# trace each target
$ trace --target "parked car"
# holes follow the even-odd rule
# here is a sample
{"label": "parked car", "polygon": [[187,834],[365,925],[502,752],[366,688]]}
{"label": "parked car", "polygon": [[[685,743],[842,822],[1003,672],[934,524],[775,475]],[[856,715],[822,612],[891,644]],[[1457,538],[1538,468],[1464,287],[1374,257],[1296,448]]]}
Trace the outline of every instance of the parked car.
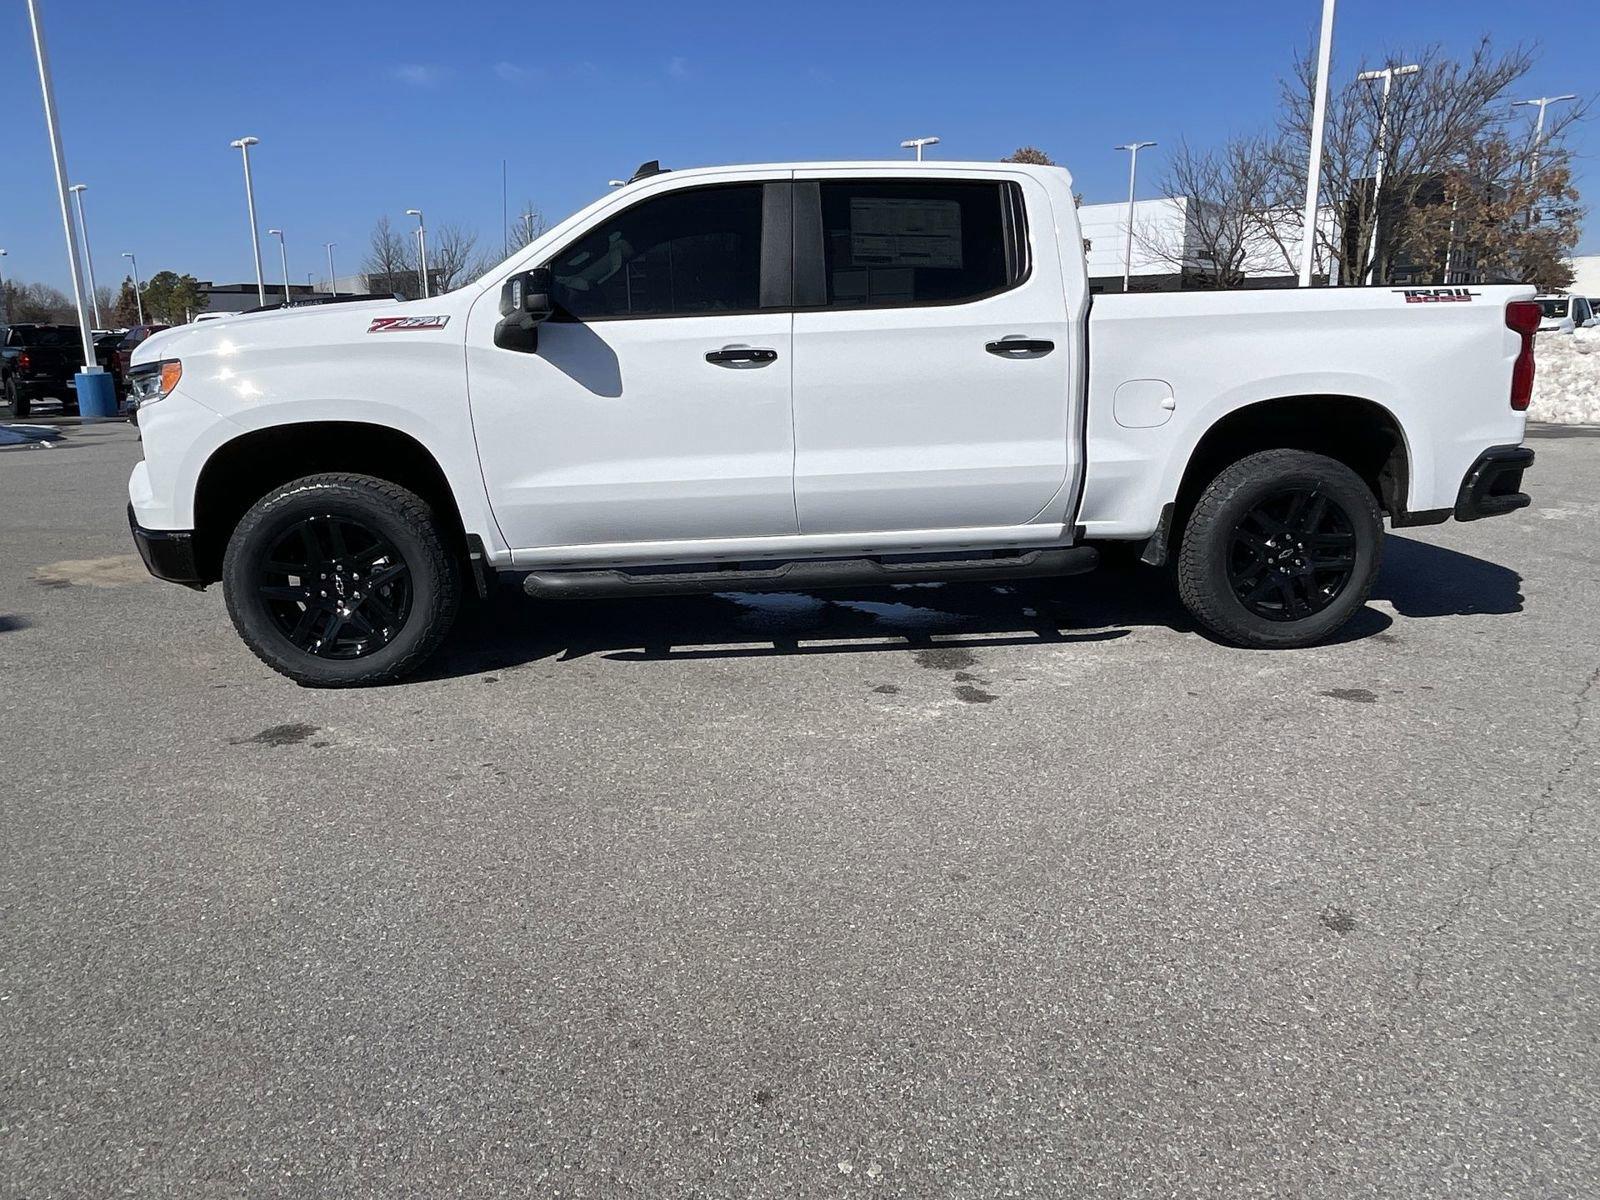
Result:
{"label": "parked car", "polygon": [[117,349],[121,375],[126,379],[134,350],[147,339],[155,333],[167,330],[171,326],[164,324],[144,324],[132,327],[122,336]]}
{"label": "parked car", "polygon": [[77,412],[74,378],[82,367],[83,349],[80,328],[76,326],[38,323],[18,323],[0,328],[0,344],[4,345],[0,359],[0,398],[17,418],[29,416],[35,401],[46,396],[60,399],[63,412]]}
{"label": "parked car", "polygon": [[1590,327],[1600,324],[1588,298],[1580,296],[1558,295],[1541,295],[1535,298],[1542,311],[1540,331],[1571,333],[1576,329]]}
{"label": "parked car", "polygon": [[1525,507],[1523,437],[1541,309],[1527,286],[1414,287],[1090,295],[1071,177],[1062,168],[992,163],[909,164],[902,161],[641,172],[471,284],[439,297],[278,311],[160,333],[136,349],[133,379],[144,457],[130,477],[130,526],[143,559],[156,576],[197,587],[220,581],[237,631],[265,664],[308,686],[392,681],[420,665],[446,635],[466,585],[486,591],[495,572],[518,576],[530,596],[580,598],[1063,576],[1093,569],[1104,545],[1130,546],[1150,565],[1174,560],[1177,592],[1199,625],[1225,641],[1253,648],[1303,647],[1329,637],[1363,606],[1379,568],[1384,528],[1483,518]]}

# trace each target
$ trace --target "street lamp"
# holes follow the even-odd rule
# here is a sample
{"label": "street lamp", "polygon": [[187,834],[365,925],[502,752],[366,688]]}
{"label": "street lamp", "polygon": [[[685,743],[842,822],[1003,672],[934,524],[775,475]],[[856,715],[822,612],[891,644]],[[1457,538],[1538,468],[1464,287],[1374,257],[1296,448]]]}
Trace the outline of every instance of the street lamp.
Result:
{"label": "street lamp", "polygon": [[1315,85],[1305,204],[1304,208],[1301,258],[1298,283],[1300,287],[1310,287],[1312,278],[1325,119],[1336,0],[1323,0],[1316,81]]}
{"label": "street lamp", "polygon": [[334,267],[333,249],[336,244],[335,242],[324,243],[327,254],[329,277],[329,295],[337,296],[336,278]]}
{"label": "street lamp", "polygon": [[406,209],[406,215],[416,216],[418,220],[418,227],[417,234],[419,245],[419,258],[421,278],[422,298],[428,298],[430,294],[429,286],[425,228],[423,214],[420,209]]}
{"label": "street lamp", "polygon": [[68,188],[73,194],[77,210],[84,258],[87,270],[90,298],[96,328],[101,328],[102,322],[98,301],[91,250],[83,207],[83,192],[87,190],[87,185],[79,183]]}
{"label": "street lamp", "polygon": [[279,229],[269,229],[269,235],[277,237],[280,243],[280,260],[282,272],[284,293],[284,305],[288,306],[290,299],[290,289],[289,274],[287,266],[286,253],[283,231]]}
{"label": "street lamp", "polygon": [[1577,100],[1575,93],[1557,96],[1547,97],[1514,102],[1512,106],[1537,106],[1538,110],[1531,160],[1530,175],[1530,183],[1537,176],[1539,151],[1542,140],[1547,106],[1553,103]]}
{"label": "street lamp", "polygon": [[903,140],[900,144],[902,148],[914,149],[917,163],[923,161],[923,153],[924,147],[939,144],[941,139],[936,136]]}
{"label": "street lamp", "polygon": [[613,188],[618,187],[625,186],[627,181],[619,179],[612,179],[608,181],[608,186]]}
{"label": "street lamp", "polygon": [[68,198],[68,174],[60,132],[45,36],[36,0],[28,0],[28,9],[56,184],[57,196],[68,249],[70,269],[83,353],[83,370],[74,378],[80,414],[87,417],[110,417],[115,415],[116,405],[115,387],[109,375],[98,364],[88,312],[84,302],[81,268],[78,251],[78,238]]}
{"label": "street lamp", "polygon": [[[0,271],[0,323],[9,323],[9,312],[8,295],[5,289],[3,271]],[[7,256],[8,251],[0,247],[0,260]]]}
{"label": "street lamp", "polygon": [[1417,63],[1362,72],[1357,77],[1359,81],[1383,80],[1377,150],[1377,159],[1374,177],[1372,227],[1369,240],[1367,270],[1363,279],[1370,284],[1376,271],[1378,230],[1382,186],[1388,147],[1388,102],[1393,80],[1397,77],[1417,74],[1421,68]]}
{"label": "street lamp", "polygon": [[134,279],[138,321],[141,326],[145,323],[144,314],[142,306],[142,285],[140,279],[135,255],[131,252],[123,252],[121,256],[130,260]]}
{"label": "street lamp", "polygon": [[1129,292],[1131,278],[1131,262],[1135,208],[1135,190],[1137,157],[1139,150],[1157,145],[1156,141],[1140,141],[1117,146],[1115,149],[1130,151],[1130,167],[1128,197],[1127,224],[1124,263],[1123,292]]}
{"label": "street lamp", "polygon": [[259,144],[259,139],[253,136],[236,139],[230,142],[230,146],[240,150],[242,155],[244,176],[255,270],[258,286],[258,302],[265,306],[265,290],[262,266],[249,156],[249,147]]}

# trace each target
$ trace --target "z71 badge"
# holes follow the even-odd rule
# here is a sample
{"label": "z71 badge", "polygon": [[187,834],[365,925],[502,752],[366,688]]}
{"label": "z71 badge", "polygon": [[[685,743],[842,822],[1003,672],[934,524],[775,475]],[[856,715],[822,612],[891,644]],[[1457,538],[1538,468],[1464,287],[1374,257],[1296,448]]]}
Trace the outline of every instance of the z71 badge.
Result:
{"label": "z71 badge", "polygon": [[1398,293],[1404,295],[1406,303],[1470,302],[1474,298],[1481,295],[1462,287],[1434,287],[1430,288],[1412,288],[1392,289]]}
{"label": "z71 badge", "polygon": [[431,316],[379,317],[371,320],[367,333],[403,331],[430,330],[443,328],[449,320],[449,315],[435,315]]}

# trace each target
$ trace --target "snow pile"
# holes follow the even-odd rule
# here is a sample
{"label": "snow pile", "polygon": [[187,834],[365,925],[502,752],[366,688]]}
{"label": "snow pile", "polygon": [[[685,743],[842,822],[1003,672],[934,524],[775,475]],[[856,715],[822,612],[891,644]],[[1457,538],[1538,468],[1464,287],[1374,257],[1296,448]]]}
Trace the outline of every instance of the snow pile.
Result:
{"label": "snow pile", "polygon": [[1530,420],[1563,424],[1600,424],[1600,329],[1583,329],[1570,334],[1551,332],[1537,334],[1535,349],[1535,379],[1533,397],[1527,416]]}

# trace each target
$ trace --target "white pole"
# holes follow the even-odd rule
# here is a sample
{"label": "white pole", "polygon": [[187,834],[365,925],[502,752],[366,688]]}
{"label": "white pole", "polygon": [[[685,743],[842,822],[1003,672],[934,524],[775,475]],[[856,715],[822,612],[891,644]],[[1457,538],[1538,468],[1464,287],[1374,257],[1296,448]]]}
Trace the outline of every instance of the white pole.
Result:
{"label": "white pole", "polygon": [[405,214],[416,216],[418,220],[419,264],[420,269],[422,298],[430,298],[424,218],[422,211],[418,209],[408,209]]}
{"label": "white pole", "polygon": [[[0,323],[9,323],[9,312],[8,295],[5,289],[3,271],[0,271]],[[0,247],[0,259],[4,258],[9,252],[5,249]]]}
{"label": "white pole", "polygon": [[1538,112],[1530,164],[1530,183],[1538,176],[1539,152],[1542,140],[1546,111],[1548,104],[1574,100],[1578,97],[1574,94],[1565,94],[1559,96],[1543,97],[1531,100],[1514,102],[1513,106],[1537,106]]}
{"label": "white pole", "polygon": [[283,231],[279,229],[269,229],[269,235],[275,235],[280,243],[280,259],[283,281],[284,303],[287,307],[290,302],[290,280],[287,266],[285,242]]}
{"label": "white pole", "polygon": [[140,279],[135,255],[130,252],[123,252],[123,256],[129,259],[132,267],[135,289],[138,321],[141,326],[145,323],[142,305],[142,285]]}
{"label": "white pole", "polygon": [[1376,275],[1378,231],[1382,187],[1388,150],[1388,104],[1392,84],[1395,77],[1419,73],[1421,66],[1413,64],[1399,67],[1391,67],[1359,73],[1358,80],[1367,81],[1382,78],[1384,83],[1380,105],[1380,117],[1373,191],[1372,220],[1367,256],[1368,262],[1363,278],[1365,282],[1371,283]]}
{"label": "white pole", "polygon": [[1131,151],[1128,197],[1127,222],[1124,263],[1123,290],[1125,294],[1130,290],[1131,274],[1131,257],[1132,253],[1135,212],[1135,193],[1137,156],[1140,149],[1154,146],[1158,143],[1151,141],[1144,141],[1117,146],[1116,149]]}
{"label": "white pole", "polygon": [[70,187],[76,206],[82,246],[88,280],[88,287],[95,327],[100,329],[103,324],[98,302],[97,289],[92,258],[92,250],[87,228],[84,209],[83,194],[88,185],[78,184]]}
{"label": "white pole", "polygon": [[68,179],[44,34],[36,0],[27,0],[48,132],[57,184],[58,200],[68,248],[75,305],[78,314],[83,353],[83,370],[85,374],[99,370],[94,348],[89,314],[84,299],[77,232],[72,217],[68,196]]}
{"label": "white pole", "polygon": [[1320,177],[1335,10],[1335,0],[1323,0],[1323,6],[1313,110],[1306,196],[1303,218],[1303,233],[1299,281],[1299,287],[1311,286],[1315,250],[1316,225],[1320,192]]}
{"label": "white pole", "polygon": [[900,147],[914,149],[915,153],[915,160],[920,164],[923,160],[923,151],[926,146],[939,144],[941,139],[936,136],[925,137],[903,140]]}
{"label": "white pole", "polygon": [[336,278],[334,267],[333,249],[336,244],[335,242],[324,243],[327,254],[329,277],[329,295],[337,295]]}
{"label": "white pole", "polygon": [[230,147],[241,149],[254,264],[258,286],[258,302],[265,306],[265,289],[261,258],[258,227],[255,209],[249,154],[249,147],[260,143],[257,137],[244,137],[231,142]]}

